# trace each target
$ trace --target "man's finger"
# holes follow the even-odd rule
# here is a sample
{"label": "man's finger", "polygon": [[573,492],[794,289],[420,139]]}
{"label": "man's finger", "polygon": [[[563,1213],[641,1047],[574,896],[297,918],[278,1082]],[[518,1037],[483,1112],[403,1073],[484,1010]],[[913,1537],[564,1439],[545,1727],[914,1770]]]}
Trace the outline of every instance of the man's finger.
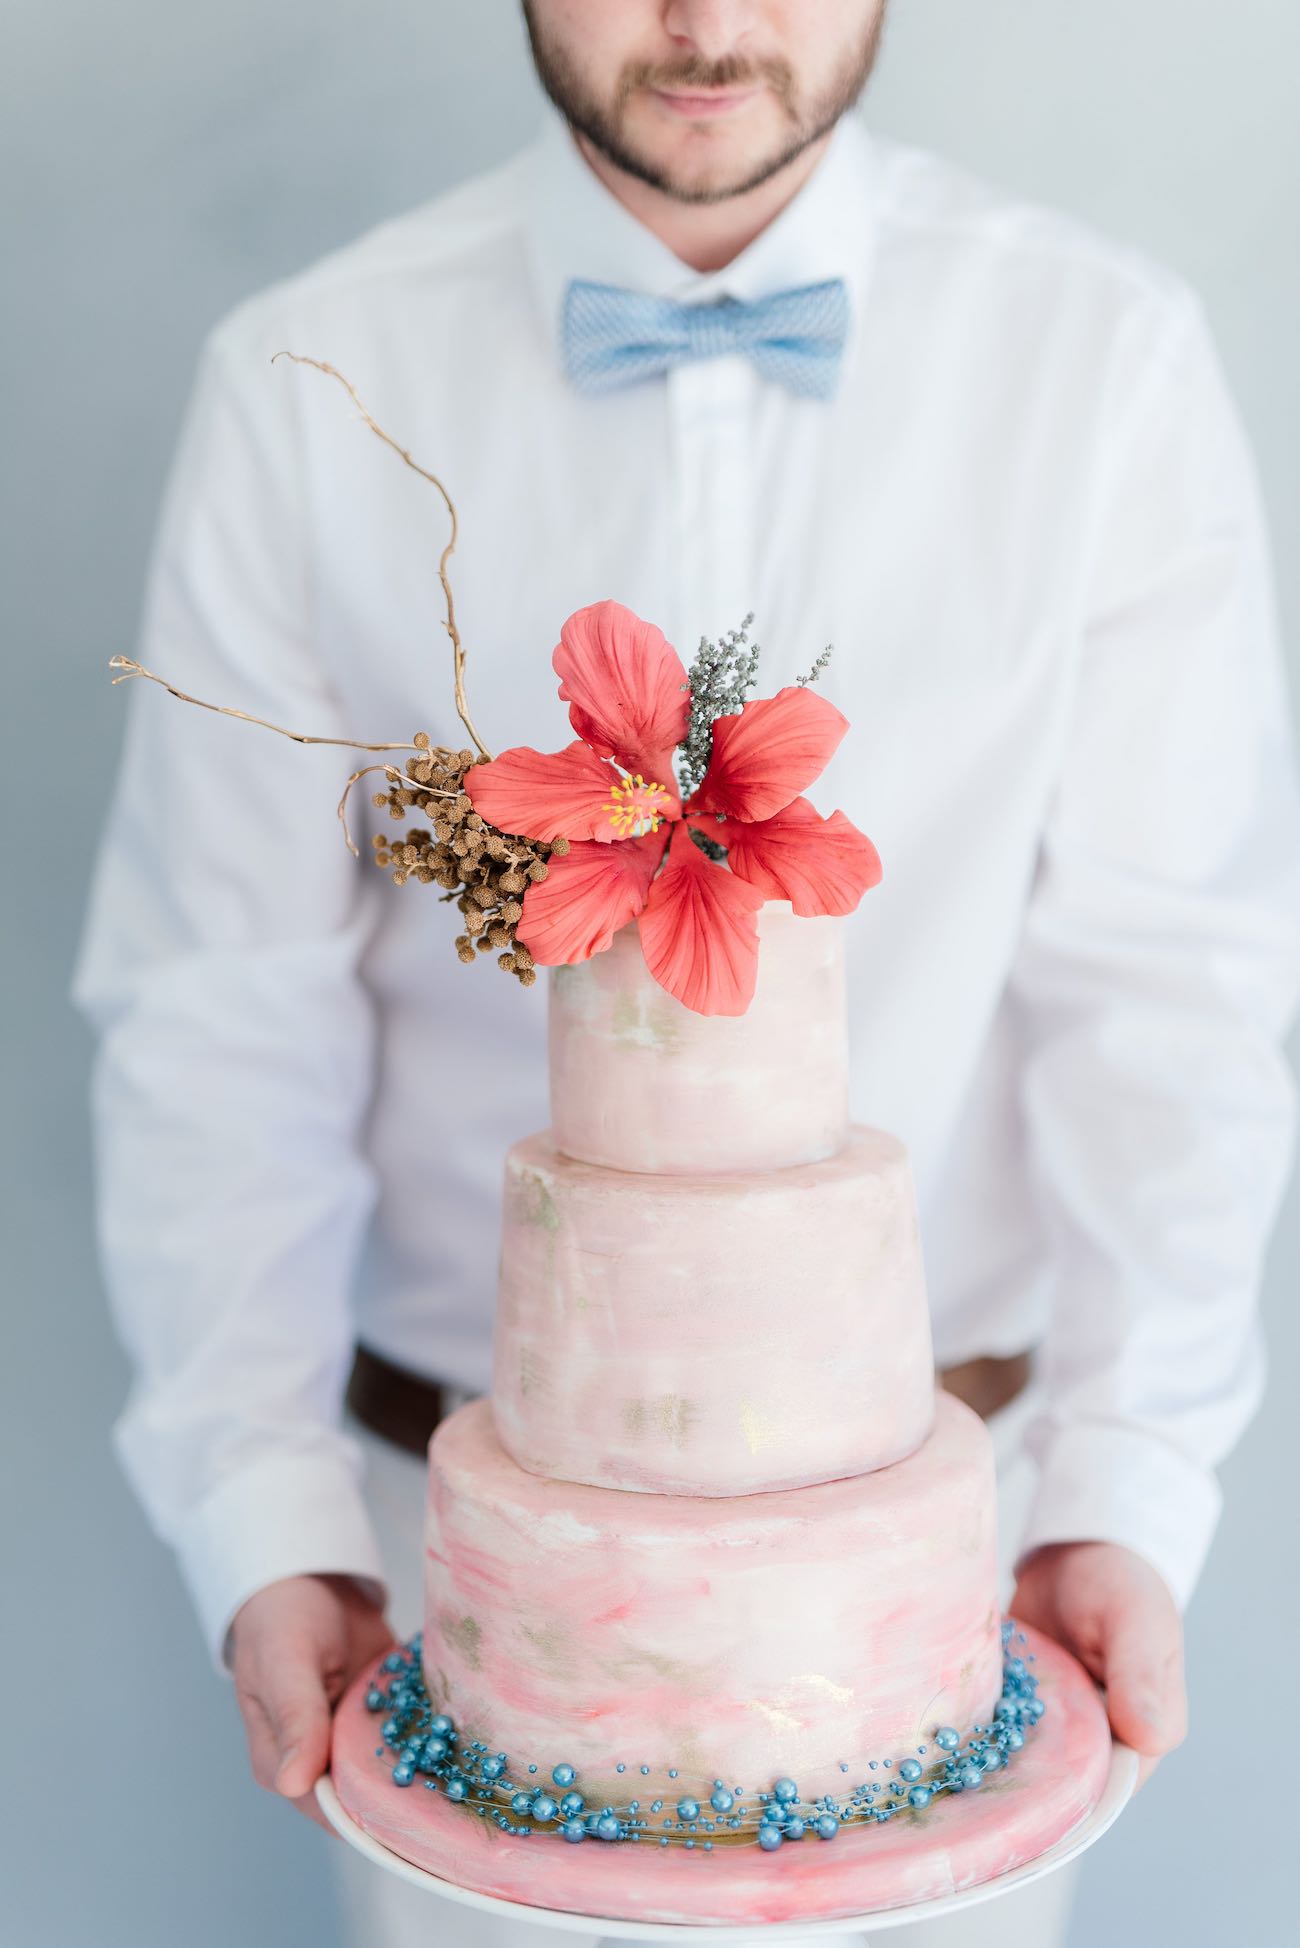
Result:
{"label": "man's finger", "polygon": [[237,1687],[236,1697],[245,1731],[250,1760],[250,1766],[257,1784],[267,1791],[275,1791],[275,1779],[280,1763],[279,1752],[269,1719],[259,1699],[252,1694]]}
{"label": "man's finger", "polygon": [[1105,1646],[1105,1680],[1108,1712],[1115,1735],[1142,1755],[1156,1759],[1175,1748],[1187,1734],[1187,1711],[1180,1635],[1176,1614],[1153,1615],[1146,1604],[1125,1607],[1115,1618]]}
{"label": "man's finger", "polygon": [[330,1707],[320,1674],[308,1664],[299,1664],[280,1673],[274,1685],[264,1685],[262,1697],[277,1749],[278,1761],[273,1788],[284,1796],[297,1800],[308,1794],[327,1766],[330,1742]]}

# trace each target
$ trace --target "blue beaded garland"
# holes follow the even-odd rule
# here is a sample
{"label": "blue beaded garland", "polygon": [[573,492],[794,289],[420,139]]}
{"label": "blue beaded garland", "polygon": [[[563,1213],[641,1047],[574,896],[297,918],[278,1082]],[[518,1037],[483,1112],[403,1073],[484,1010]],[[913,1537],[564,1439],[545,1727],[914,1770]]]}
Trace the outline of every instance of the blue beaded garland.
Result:
{"label": "blue beaded garland", "polygon": [[[707,1807],[719,1820],[702,1817],[700,1801],[688,1795],[677,1801],[677,1819],[664,1818],[659,1843],[712,1851],[712,1841],[693,1837],[698,1828],[711,1834],[717,1824],[770,1852],[812,1830],[823,1839],[833,1838],[844,1824],[884,1823],[898,1811],[925,1809],[937,1795],[978,1789],[984,1778],[1008,1765],[1046,1709],[1028,1658],[1010,1654],[1015,1626],[1003,1624],[1003,1688],[989,1723],[972,1726],[965,1741],[952,1726],[940,1726],[930,1736],[943,1761],[925,1782],[918,1757],[869,1761],[869,1768],[893,1774],[884,1784],[870,1780],[847,1788],[845,1801],[825,1793],[810,1806],[801,1803],[795,1781],[783,1775],[746,1807],[743,1792],[715,1778]],[[507,1776],[507,1754],[490,1752],[483,1740],[459,1741],[451,1716],[432,1712],[420,1665],[420,1640],[416,1638],[401,1652],[388,1653],[379,1668],[391,1681],[373,1681],[363,1694],[366,1712],[386,1712],[378,1755],[392,1755],[391,1777],[398,1787],[410,1787],[419,1771],[428,1790],[444,1788],[450,1801],[469,1804],[477,1816],[520,1838],[551,1831],[573,1844],[594,1836],[607,1841],[640,1840],[646,1823],[637,1800],[587,1813],[583,1794],[569,1790],[577,1770],[564,1762],[550,1769],[558,1796],[537,1785],[518,1790]],[[650,1811],[660,1815],[665,1801],[656,1798]],[[652,1768],[643,1762],[637,1769],[644,1778]],[[539,1766],[529,1763],[526,1773],[535,1778]],[[923,1757],[928,1746],[913,1748]]]}

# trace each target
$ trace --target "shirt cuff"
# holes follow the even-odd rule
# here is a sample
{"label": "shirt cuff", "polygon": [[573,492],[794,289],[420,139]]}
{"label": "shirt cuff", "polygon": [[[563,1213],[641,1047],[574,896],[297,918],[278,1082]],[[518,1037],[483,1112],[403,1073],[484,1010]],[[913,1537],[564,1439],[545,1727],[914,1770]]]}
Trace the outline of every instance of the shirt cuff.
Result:
{"label": "shirt cuff", "polygon": [[224,1479],[189,1515],[175,1541],[179,1561],[216,1668],[227,1675],[229,1629],[241,1605],[266,1585],[289,1576],[309,1574],[351,1575],[367,1586],[378,1604],[386,1601],[387,1589],[377,1544],[354,1471],[343,1457],[319,1453],[269,1456]]}
{"label": "shirt cuff", "polygon": [[1017,1558],[1017,1567],[1033,1549],[1049,1544],[1077,1541],[1103,1541],[1122,1544],[1140,1555],[1162,1575],[1180,1611],[1185,1608],[1200,1574],[1219,1515],[1222,1497],[1214,1475],[1157,1434],[1118,1422],[1092,1421],[1058,1425],[1042,1421],[1027,1431],[1026,1444],[1038,1462],[1039,1476],[1029,1518]]}

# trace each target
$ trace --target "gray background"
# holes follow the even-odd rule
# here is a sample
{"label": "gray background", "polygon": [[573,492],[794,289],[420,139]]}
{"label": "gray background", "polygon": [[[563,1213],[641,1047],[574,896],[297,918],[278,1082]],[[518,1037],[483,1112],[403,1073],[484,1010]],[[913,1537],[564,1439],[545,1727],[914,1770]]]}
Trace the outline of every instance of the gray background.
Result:
{"label": "gray background", "polygon": [[[532,132],[537,97],[513,0],[454,6],[445,0],[9,0],[0,114],[5,283],[0,374],[5,698],[21,714],[7,736],[4,914],[13,917],[5,1007],[10,1042],[3,1184],[12,1340],[0,1370],[10,1523],[3,1616],[9,1794],[0,1929],[3,1948],[334,1944],[324,1838],[251,1786],[231,1698],[210,1672],[171,1566],[127,1496],[106,1444],[127,1378],[102,1310],[92,1246],[85,1108],[87,1037],[64,999],[98,814],[111,780],[123,712],[103,666],[131,646],[157,499],[202,331],[237,298],[493,161]],[[1300,154],[1292,79],[1300,65],[1300,10],[1272,0],[895,0],[895,18],[867,104],[869,120],[1151,250],[1202,289],[1261,461],[1277,537],[1283,613],[1293,643],[1300,609],[1300,557],[1288,525],[1300,497],[1296,338],[1300,281],[1294,221]],[[1291,1903],[1294,1805],[1281,1724],[1297,1704],[1294,1365],[1300,1218],[1294,1197],[1276,1239],[1267,1291],[1275,1376],[1265,1411],[1226,1470],[1227,1516],[1190,1620],[1194,1734],[1092,1858],[1073,1941],[1272,1937]]]}

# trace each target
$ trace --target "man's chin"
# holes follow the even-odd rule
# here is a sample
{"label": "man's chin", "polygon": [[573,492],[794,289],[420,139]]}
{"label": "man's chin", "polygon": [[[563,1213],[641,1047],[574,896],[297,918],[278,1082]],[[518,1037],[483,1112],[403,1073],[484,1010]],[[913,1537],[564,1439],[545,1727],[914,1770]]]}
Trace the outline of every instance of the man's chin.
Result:
{"label": "man's chin", "polygon": [[669,195],[685,201],[721,201],[755,187],[793,159],[792,152],[801,147],[788,119],[768,98],[724,118],[692,119],[653,99],[631,108],[622,121],[619,146],[640,176]]}

